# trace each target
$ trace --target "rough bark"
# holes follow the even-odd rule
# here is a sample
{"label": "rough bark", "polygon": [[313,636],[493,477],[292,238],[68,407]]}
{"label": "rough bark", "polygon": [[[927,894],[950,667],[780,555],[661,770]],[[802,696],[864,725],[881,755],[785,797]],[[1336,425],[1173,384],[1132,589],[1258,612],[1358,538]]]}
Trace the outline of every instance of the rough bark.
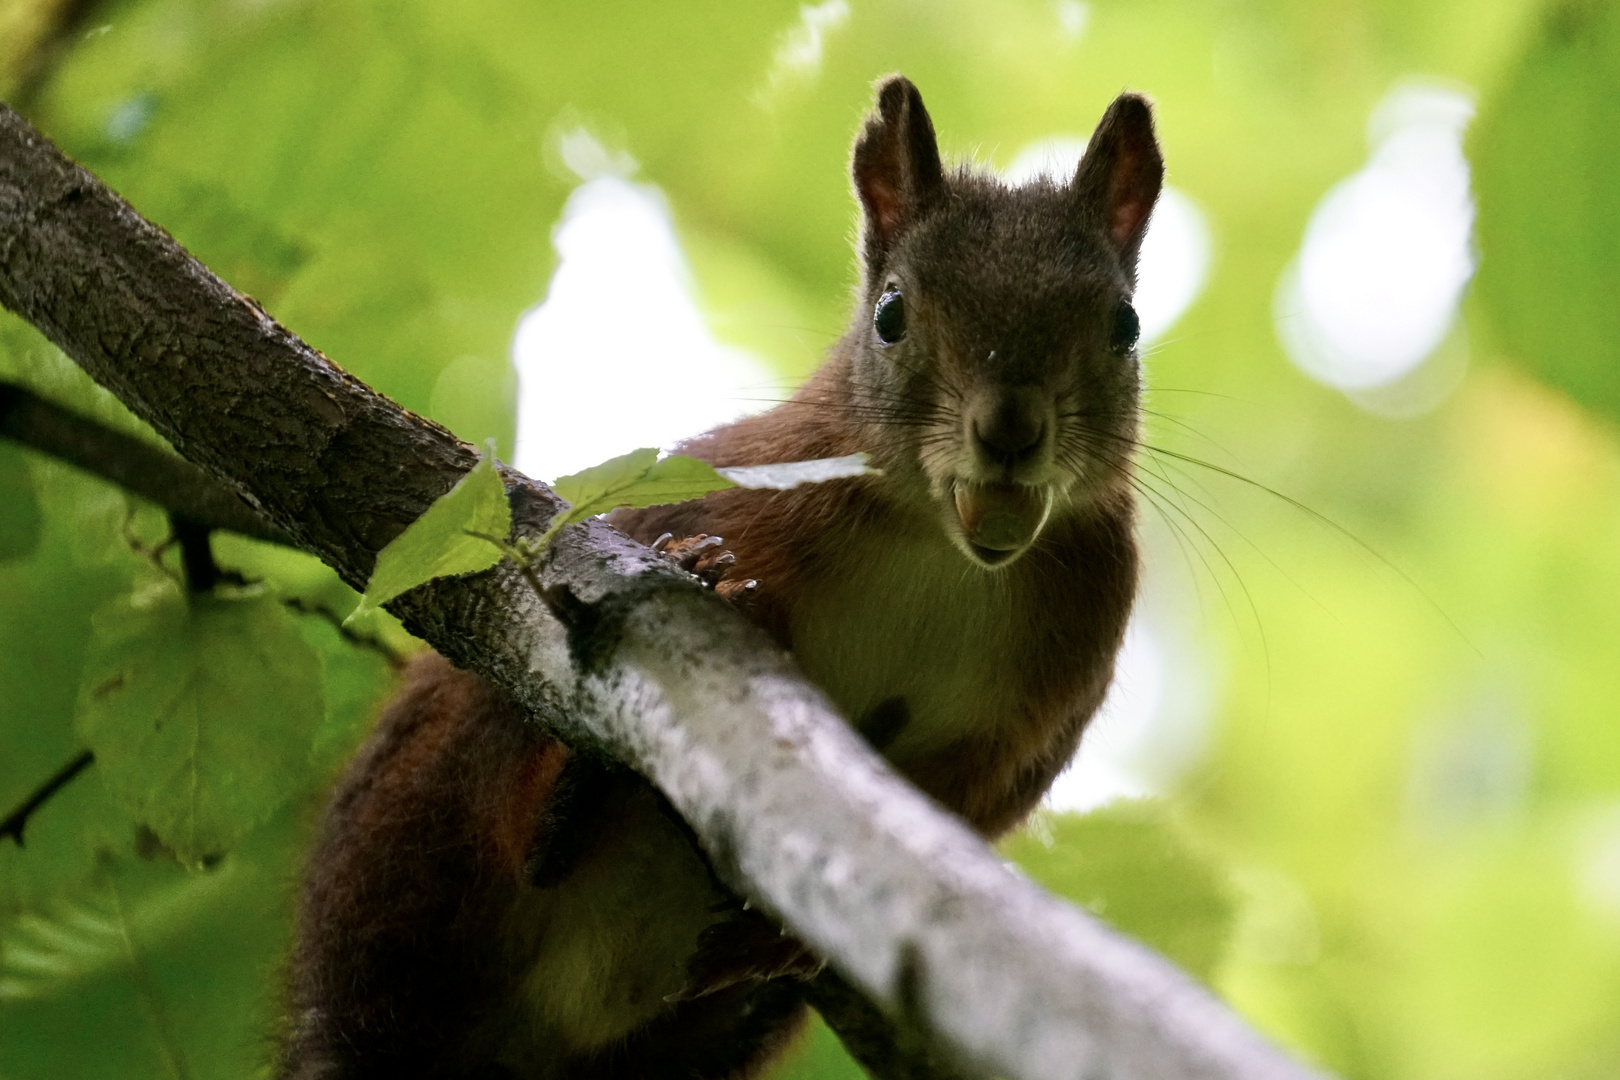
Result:
{"label": "rough bark", "polygon": [[[412,591],[390,608],[450,659],[494,681],[565,738],[593,743],[651,777],[688,821],[720,873],[814,946],[891,1020],[964,1069],[1025,1080],[1117,1078],[1299,1080],[1314,1075],[1269,1045],[1173,965],[1018,877],[960,823],[937,809],[873,755],[764,635],[648,550],[595,521],[564,532],[542,574],[546,603],[509,567]],[[30,320],[191,460],[241,494],[270,521],[359,587],[380,549],[474,463],[473,450],[351,378],[213,275],[8,110],[0,114],[0,301]],[[545,487],[508,472],[518,531],[537,532],[558,506]]]}
{"label": "rough bark", "polygon": [[881,1080],[966,1080],[967,1075],[950,1062],[942,1059],[941,1051],[929,1045],[924,1031],[917,1026],[884,1014],[831,968],[827,968],[807,986],[807,999],[840,1038],[847,1051],[872,1076]]}

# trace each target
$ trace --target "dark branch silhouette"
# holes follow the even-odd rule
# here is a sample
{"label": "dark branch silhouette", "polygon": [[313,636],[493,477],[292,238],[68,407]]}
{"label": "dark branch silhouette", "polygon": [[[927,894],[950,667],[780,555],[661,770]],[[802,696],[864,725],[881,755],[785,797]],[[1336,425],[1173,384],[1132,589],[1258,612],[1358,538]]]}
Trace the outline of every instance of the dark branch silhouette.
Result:
{"label": "dark branch silhouette", "polygon": [[10,836],[20,848],[24,846],[24,830],[31,816],[45,803],[93,762],[94,756],[91,750],[84,750],[78,754],[42,784],[0,823],[0,837]]}
{"label": "dark branch silhouette", "polygon": [[0,381],[0,437],[48,454],[109,481],[207,530],[221,529],[277,544],[290,545],[294,543],[283,531],[267,523],[241,498],[188,462],[143,441],[61,407],[16,384]]}

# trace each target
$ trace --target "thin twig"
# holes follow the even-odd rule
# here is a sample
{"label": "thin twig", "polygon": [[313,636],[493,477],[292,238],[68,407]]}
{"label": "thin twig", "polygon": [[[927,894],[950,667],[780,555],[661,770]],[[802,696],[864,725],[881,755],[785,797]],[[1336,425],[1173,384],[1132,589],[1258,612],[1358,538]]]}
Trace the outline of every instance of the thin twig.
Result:
{"label": "thin twig", "polygon": [[170,514],[172,538],[179,546],[182,569],[187,590],[194,594],[208,594],[226,575],[214,560],[210,539],[211,531],[208,527],[183,516]]}
{"label": "thin twig", "polygon": [[0,837],[10,836],[20,848],[24,846],[24,830],[32,814],[94,761],[93,752],[87,749],[80,752],[42,784],[0,823]]}
{"label": "thin twig", "polygon": [[112,482],[176,515],[211,530],[221,529],[283,546],[297,546],[284,531],[264,520],[246,502],[182,458],[50,402],[22,386],[0,380],[0,436],[42,452]]}
{"label": "thin twig", "polygon": [[408,662],[408,657],[391,646],[378,636],[357,631],[345,624],[344,618],[328,606],[295,597],[283,599],[283,605],[300,614],[318,617],[330,623],[342,638],[353,646],[376,652],[396,671],[403,669]]}

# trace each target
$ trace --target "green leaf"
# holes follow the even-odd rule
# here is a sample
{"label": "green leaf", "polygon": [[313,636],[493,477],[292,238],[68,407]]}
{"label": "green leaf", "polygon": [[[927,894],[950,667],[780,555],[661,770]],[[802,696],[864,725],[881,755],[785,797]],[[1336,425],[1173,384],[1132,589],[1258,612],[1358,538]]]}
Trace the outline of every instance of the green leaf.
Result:
{"label": "green leaf", "polygon": [[381,703],[397,685],[397,674],[382,653],[344,638],[332,621],[314,614],[301,614],[298,621],[304,638],[322,659],[325,715],[310,748],[310,759],[317,774],[327,776],[350,755],[369,729]]}
{"label": "green leaf", "polygon": [[568,476],[558,478],[553,485],[555,491],[572,505],[569,509],[556,516],[534,546],[536,550],[543,549],[562,528],[621,507],[642,507],[687,501],[735,485],[706,463],[683,455],[671,455],[659,461],[657,448],[641,448]]}
{"label": "green leaf", "polygon": [[1006,853],[1044,887],[1077,903],[1180,964],[1194,975],[1208,981],[1230,941],[1237,905],[1221,871],[1193,848],[1161,807],[1151,802],[1124,802],[1086,814],[1044,815],[1002,845]]}
{"label": "green leaf", "polygon": [[479,572],[498,564],[503,552],[481,536],[507,537],[511,529],[511,513],[503,482],[495,465],[492,439],[489,450],[461,480],[379,553],[377,563],[361,601],[348,619],[358,618],[403,593],[434,578]]}
{"label": "green leaf", "polygon": [[558,478],[552,485],[557,494],[577,508],[591,505],[615,492],[639,481],[658,460],[658,450],[654,448],[641,448],[570,475]]}
{"label": "green leaf", "polygon": [[[102,852],[91,874],[21,909],[14,918],[0,923],[0,1015],[6,1016],[5,1076],[66,1075],[77,1077],[188,1077],[248,1074],[252,1068],[221,1069],[215,1065],[216,1052],[192,1036],[198,1025],[230,1024],[230,1011],[251,1007],[221,961],[241,966],[247,953],[256,951],[259,964],[274,963],[261,946],[262,937],[237,924],[227,938],[215,929],[224,901],[279,896],[274,877],[239,873],[227,866],[205,874],[186,873],[165,858],[119,859]],[[206,989],[197,998],[184,993],[182,979],[202,974],[183,969],[188,955],[216,954]],[[96,1053],[117,1047],[112,1068],[99,1070]]]}
{"label": "green leaf", "polygon": [[228,598],[184,595],[166,583],[117,600],[93,616],[94,633],[76,708],[78,729],[96,756],[97,768],[112,795],[188,864],[228,851],[247,831],[267,817],[308,776],[310,743],[324,716],[321,663],[284,606],[268,597]]}
{"label": "green leaf", "polygon": [[0,927],[0,1009],[10,1002],[64,996],[77,985],[119,971],[126,977],[141,963],[141,942],[167,942],[183,936],[190,928],[199,908],[218,891],[218,880],[158,866],[112,859],[105,854],[89,877],[22,911]]}
{"label": "green leaf", "polygon": [[687,455],[672,454],[660,460],[656,448],[642,448],[556,481],[552,488],[573,505],[555,518],[534,547],[542,550],[563,527],[618,508],[663,505],[698,499],[709,493],[733,487],[787,489],[801,484],[874,473],[864,453],[844,457],[757,466],[716,468]]}
{"label": "green leaf", "polygon": [[99,895],[84,898],[62,899],[43,911],[25,911],[0,934],[0,1003],[50,995],[69,983],[92,976],[120,959],[123,943],[115,911],[109,911]]}
{"label": "green leaf", "polygon": [[1543,21],[1519,68],[1481,118],[1470,145],[1479,204],[1478,236],[1482,257],[1475,292],[1510,355],[1547,382],[1613,419],[1620,415],[1620,257],[1620,144],[1614,137],[1620,123],[1620,5],[1596,3],[1560,5]]}
{"label": "green leaf", "polygon": [[25,458],[15,447],[0,442],[0,560],[22,558],[32,553],[38,543],[41,527],[41,508]]}

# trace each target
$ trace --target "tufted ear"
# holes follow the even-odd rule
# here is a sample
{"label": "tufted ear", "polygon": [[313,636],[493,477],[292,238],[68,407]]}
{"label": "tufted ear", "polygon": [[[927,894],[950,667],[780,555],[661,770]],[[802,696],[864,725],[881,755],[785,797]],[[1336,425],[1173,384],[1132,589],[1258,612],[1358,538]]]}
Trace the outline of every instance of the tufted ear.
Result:
{"label": "tufted ear", "polygon": [[867,267],[878,267],[901,235],[943,194],[944,182],[940,158],[932,123],[916,87],[903,76],[891,76],[879,86],[876,114],[870,117],[854,148],[852,170],[855,187],[864,211],[863,248]]}
{"label": "tufted ear", "polygon": [[1073,189],[1087,212],[1097,217],[1108,240],[1128,272],[1134,277],[1138,251],[1162,184],[1164,172],[1163,160],[1155,134],[1151,107],[1144,96],[1128,93],[1119,95],[1104,114],[1077,169]]}

